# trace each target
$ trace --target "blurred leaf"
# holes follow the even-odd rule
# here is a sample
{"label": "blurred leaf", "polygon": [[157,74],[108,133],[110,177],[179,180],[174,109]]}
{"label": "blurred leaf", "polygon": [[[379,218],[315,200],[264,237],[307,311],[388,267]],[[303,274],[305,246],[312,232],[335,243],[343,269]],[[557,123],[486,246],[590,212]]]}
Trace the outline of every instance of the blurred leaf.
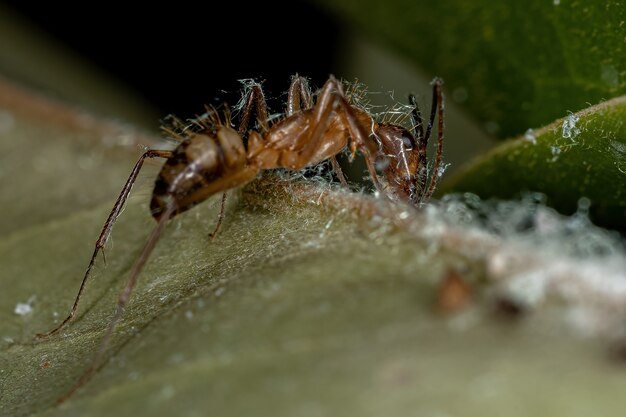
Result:
{"label": "blurred leaf", "polygon": [[158,143],[159,139],[143,134],[140,129],[127,125],[97,119],[90,114],[60,104],[28,92],[0,77],[0,140],[2,148],[0,155],[0,204],[4,213],[0,220],[0,235],[68,215],[75,211],[94,206],[109,199],[116,194],[129,173],[125,172],[140,154],[139,147]]}
{"label": "blurred leaf", "polygon": [[523,133],[527,128],[541,126],[565,115],[569,111],[577,111],[595,103],[626,93],[626,6],[619,0],[595,2],[560,0],[533,0],[521,2],[466,1],[456,0],[436,2],[423,0],[367,1],[346,0],[338,2],[324,1],[328,8],[401,53],[416,65],[444,78],[449,97],[462,104],[491,132],[503,137]]}
{"label": "blurred leaf", "polygon": [[528,131],[525,135],[502,144],[483,156],[470,163],[445,181],[439,193],[471,191],[483,197],[516,198],[524,191],[538,191],[546,194],[550,205],[565,213],[572,213],[576,210],[580,197],[587,197],[591,203],[591,217],[599,224],[624,230],[626,225],[626,97],[620,97],[571,115],[535,131]]}

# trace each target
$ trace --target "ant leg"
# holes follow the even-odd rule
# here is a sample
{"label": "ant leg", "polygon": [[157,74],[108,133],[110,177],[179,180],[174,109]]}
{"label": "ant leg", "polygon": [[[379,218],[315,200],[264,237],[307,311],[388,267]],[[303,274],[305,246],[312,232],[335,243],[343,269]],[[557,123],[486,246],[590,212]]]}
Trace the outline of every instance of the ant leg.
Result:
{"label": "ant leg", "polygon": [[161,235],[167,222],[171,217],[177,207],[173,204],[169,204],[159,219],[157,224],[151,233],[145,245],[141,254],[134,264],[131,271],[130,276],[125,287],[119,296],[115,313],[109,323],[104,336],[96,352],[93,357],[89,367],[74,386],[61,398],[56,402],[61,403],[69,398],[81,387],[90,380],[99,365],[103,355],[110,341],[113,331],[123,314],[131,293],[137,282],[139,275],[143,268]]}
{"label": "ant leg", "polygon": [[416,139],[418,148],[418,169],[416,181],[416,196],[420,196],[423,195],[426,189],[427,173],[427,148],[428,138],[425,138],[422,119],[420,110],[414,95],[410,93],[409,98],[409,102],[413,109],[411,114],[413,125],[413,129],[412,129]]}
{"label": "ant leg", "polygon": [[[420,197],[419,202],[428,201],[431,197],[439,181],[440,175],[440,168],[443,156],[444,124],[444,96],[442,90],[443,81],[437,78],[434,82],[433,91],[433,109],[436,108],[439,114],[438,121],[438,133],[437,148],[435,160],[431,175],[429,186],[427,191]],[[434,117],[435,111],[431,109],[431,119],[428,126],[427,135],[430,135],[431,126],[434,122]]]}
{"label": "ant leg", "polygon": [[60,331],[68,323],[74,318],[82,294],[98,254],[104,247],[111,233],[113,226],[123,207],[128,197],[133,185],[146,158],[169,158],[173,155],[171,151],[151,150],[147,150],[140,158],[135,165],[103,227],[100,235],[96,243],[94,252],[89,263],[73,305],[69,314],[60,324],[48,332],[37,334],[36,337],[40,339],[46,338]]}
{"label": "ant leg", "polygon": [[383,189],[378,180],[374,165],[373,160],[378,151],[377,145],[364,133],[364,129],[360,122],[355,115],[350,105],[345,98],[340,85],[332,75],[324,86],[316,104],[313,110],[314,119],[312,123],[314,129],[310,136],[306,145],[299,154],[301,161],[310,161],[318,150],[324,139],[324,134],[327,130],[331,117],[338,106],[343,111],[339,112],[347,126],[352,139],[364,155],[373,182],[378,192],[382,193]]}
{"label": "ant leg", "polygon": [[286,116],[288,117],[303,109],[308,109],[313,107],[312,99],[309,87],[306,78],[300,76],[297,74],[292,77],[292,81],[288,93],[288,98]]}
{"label": "ant leg", "polygon": [[[239,127],[238,130],[239,135],[247,140],[247,132],[252,112],[256,109],[256,117],[264,132],[269,130],[268,121],[268,115],[267,106],[261,86],[255,82],[249,86],[250,90],[246,93],[248,97],[243,99],[245,103],[242,108]],[[213,232],[208,235],[211,240],[215,239],[223,221],[225,213],[225,204],[227,196],[226,191],[222,195],[220,212],[218,216],[217,224]]]}
{"label": "ant leg", "polygon": [[224,217],[225,209],[225,205],[227,197],[227,192],[223,192],[222,195],[221,203],[220,212],[218,216],[218,220],[215,228],[213,232],[209,233],[209,235],[208,235],[211,240],[215,239],[220,228]]}
{"label": "ant leg", "polygon": [[[312,99],[309,86],[306,78],[300,76],[297,74],[292,77],[292,82],[288,91],[288,98],[286,116],[288,117],[301,110],[304,102],[304,110],[313,107]],[[334,155],[329,158],[333,169],[343,188],[349,188],[347,181],[339,164],[335,156]]]}
{"label": "ant leg", "polygon": [[166,139],[170,139],[175,141],[179,143],[185,139],[184,135],[180,132],[184,132],[186,125],[181,119],[173,115],[169,115],[161,120],[161,126],[160,128]]}
{"label": "ant leg", "polygon": [[256,110],[256,118],[260,125],[263,133],[269,130],[268,121],[268,115],[267,106],[261,86],[255,82],[248,86],[249,90],[246,93],[248,98],[244,98],[245,103],[242,108],[238,132],[243,138],[247,132],[251,115],[254,109]]}
{"label": "ant leg", "polygon": [[[330,122],[331,118],[335,109],[335,99],[333,95],[332,85],[327,81],[313,110],[314,119],[311,124],[313,129],[305,145],[299,154],[300,165],[289,167],[293,169],[299,169],[305,166],[307,161],[311,161],[320,147],[324,139],[324,135]],[[322,160],[325,158],[318,158],[315,160]]]}
{"label": "ant leg", "polygon": [[413,123],[413,132],[416,138],[420,140],[424,137],[423,122],[420,110],[414,94],[409,94],[409,103],[413,108],[411,115]]}
{"label": "ant leg", "polygon": [[335,156],[331,156],[330,159],[333,170],[338,178],[343,188],[349,189],[349,186],[341,168]]}
{"label": "ant leg", "polygon": [[358,120],[351,106],[346,99],[340,84],[332,75],[327,84],[334,86],[335,96],[339,106],[341,107],[344,120],[347,123],[350,134],[359,149],[364,155],[367,167],[375,187],[382,196],[383,192],[383,188],[379,182],[374,163],[375,158],[378,153],[377,146],[369,138],[362,125]]}

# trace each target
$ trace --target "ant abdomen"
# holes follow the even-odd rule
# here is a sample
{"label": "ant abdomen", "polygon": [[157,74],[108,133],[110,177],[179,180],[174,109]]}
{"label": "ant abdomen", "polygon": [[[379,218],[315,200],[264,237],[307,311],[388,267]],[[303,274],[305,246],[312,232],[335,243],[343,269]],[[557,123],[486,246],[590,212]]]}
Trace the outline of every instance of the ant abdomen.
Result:
{"label": "ant abdomen", "polygon": [[156,180],[151,203],[151,214],[158,220],[167,206],[173,204],[175,209],[173,215],[181,213],[193,207],[221,190],[217,189],[213,192],[207,191],[217,187],[211,186],[230,175],[240,172],[247,162],[246,151],[241,138],[235,130],[225,125],[219,125],[214,133],[197,133],[187,138],[174,149],[173,156],[165,162]]}

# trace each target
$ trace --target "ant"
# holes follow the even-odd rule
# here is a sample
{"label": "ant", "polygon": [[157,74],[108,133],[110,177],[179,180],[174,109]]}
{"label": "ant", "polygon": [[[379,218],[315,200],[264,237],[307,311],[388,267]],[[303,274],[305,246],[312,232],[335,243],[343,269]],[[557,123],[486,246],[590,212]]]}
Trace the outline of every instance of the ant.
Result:
{"label": "ant", "polygon": [[[348,184],[335,157],[348,146],[353,157],[358,149],[364,156],[368,170],[376,190],[382,194],[384,190],[375,169],[377,160],[383,159],[387,189],[400,200],[418,205],[428,200],[435,189],[442,157],[444,104],[441,79],[434,80],[431,115],[425,131],[415,97],[410,95],[409,100],[412,107],[413,133],[401,126],[389,123],[377,123],[368,112],[350,103],[343,91],[341,83],[331,75],[319,93],[314,104],[306,79],[295,74],[288,92],[287,107],[285,117],[270,126],[266,103],[260,84],[252,83],[243,98],[238,131],[232,128],[230,111],[225,108],[222,119],[215,108],[208,108],[207,113],[193,120],[188,126],[175,117],[171,126],[163,130],[179,143],[174,150],[147,150],[136,163],[102,229],[69,315],[51,331],[35,335],[40,340],[60,332],[74,317],[82,294],[98,255],[105,245],[144,163],[147,158],[162,158],[167,159],[156,180],[150,207],[157,224],[149,236],[143,250],[133,266],[128,280],[118,299],[116,309],[90,365],[76,384],[57,402],[62,402],[70,397],[93,376],[103,356],[115,327],[121,318],[141,272],[169,220],[216,194],[222,193],[221,208],[215,229],[209,236],[214,239],[223,220],[226,197],[226,191],[250,182],[263,170],[278,168],[297,170],[329,160],[335,173],[344,187]],[[437,111],[439,113],[437,151],[429,184],[426,154],[427,146]],[[259,130],[248,130],[251,117],[255,111]]]}

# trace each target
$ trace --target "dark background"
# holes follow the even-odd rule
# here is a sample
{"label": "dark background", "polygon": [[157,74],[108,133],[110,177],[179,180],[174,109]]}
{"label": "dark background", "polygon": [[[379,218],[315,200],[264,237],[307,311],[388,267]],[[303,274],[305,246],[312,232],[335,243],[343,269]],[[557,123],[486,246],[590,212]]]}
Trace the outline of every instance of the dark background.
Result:
{"label": "dark background", "polygon": [[[104,119],[124,121],[158,135],[161,120],[170,113],[185,119],[203,113],[205,104],[239,103],[242,87],[238,80],[250,78],[262,81],[271,112],[283,112],[291,75],[297,73],[310,78],[312,88],[321,87],[331,73],[348,81],[358,79],[374,93],[367,97],[381,112],[398,101],[405,103],[408,92],[416,93],[423,110],[430,107],[430,81],[435,74],[418,74],[414,67],[391,53],[388,48],[354,27],[347,27],[344,18],[331,16],[310,1],[288,1],[260,2],[249,4],[225,0],[220,2],[193,2],[181,0],[162,6],[139,7],[131,2],[111,1],[72,4],[57,2],[40,3],[12,0],[0,0],[0,76],[42,92],[45,97],[57,99]],[[464,137],[463,141],[446,140],[446,159],[454,170],[472,155],[476,155],[492,146],[491,140],[471,121],[455,113],[454,100],[447,100],[446,134],[448,138]],[[364,177],[362,164],[349,165],[349,176],[357,183]],[[68,55],[59,44],[75,52]]]}
{"label": "dark background", "polygon": [[247,78],[265,80],[263,85],[273,111],[281,111],[290,75],[297,72],[311,78],[312,85],[319,87],[333,70],[340,30],[339,24],[312,4],[296,1],[257,2],[249,4],[234,1],[214,2],[193,2],[183,1],[169,2],[161,6],[139,6],[129,2],[114,1],[65,4],[58,2],[42,2],[35,5],[29,2],[11,0],[4,3],[93,64],[133,89],[155,106],[161,114],[175,113],[186,117],[202,111],[204,104],[224,102],[235,103],[239,100],[241,86],[237,80]]}

